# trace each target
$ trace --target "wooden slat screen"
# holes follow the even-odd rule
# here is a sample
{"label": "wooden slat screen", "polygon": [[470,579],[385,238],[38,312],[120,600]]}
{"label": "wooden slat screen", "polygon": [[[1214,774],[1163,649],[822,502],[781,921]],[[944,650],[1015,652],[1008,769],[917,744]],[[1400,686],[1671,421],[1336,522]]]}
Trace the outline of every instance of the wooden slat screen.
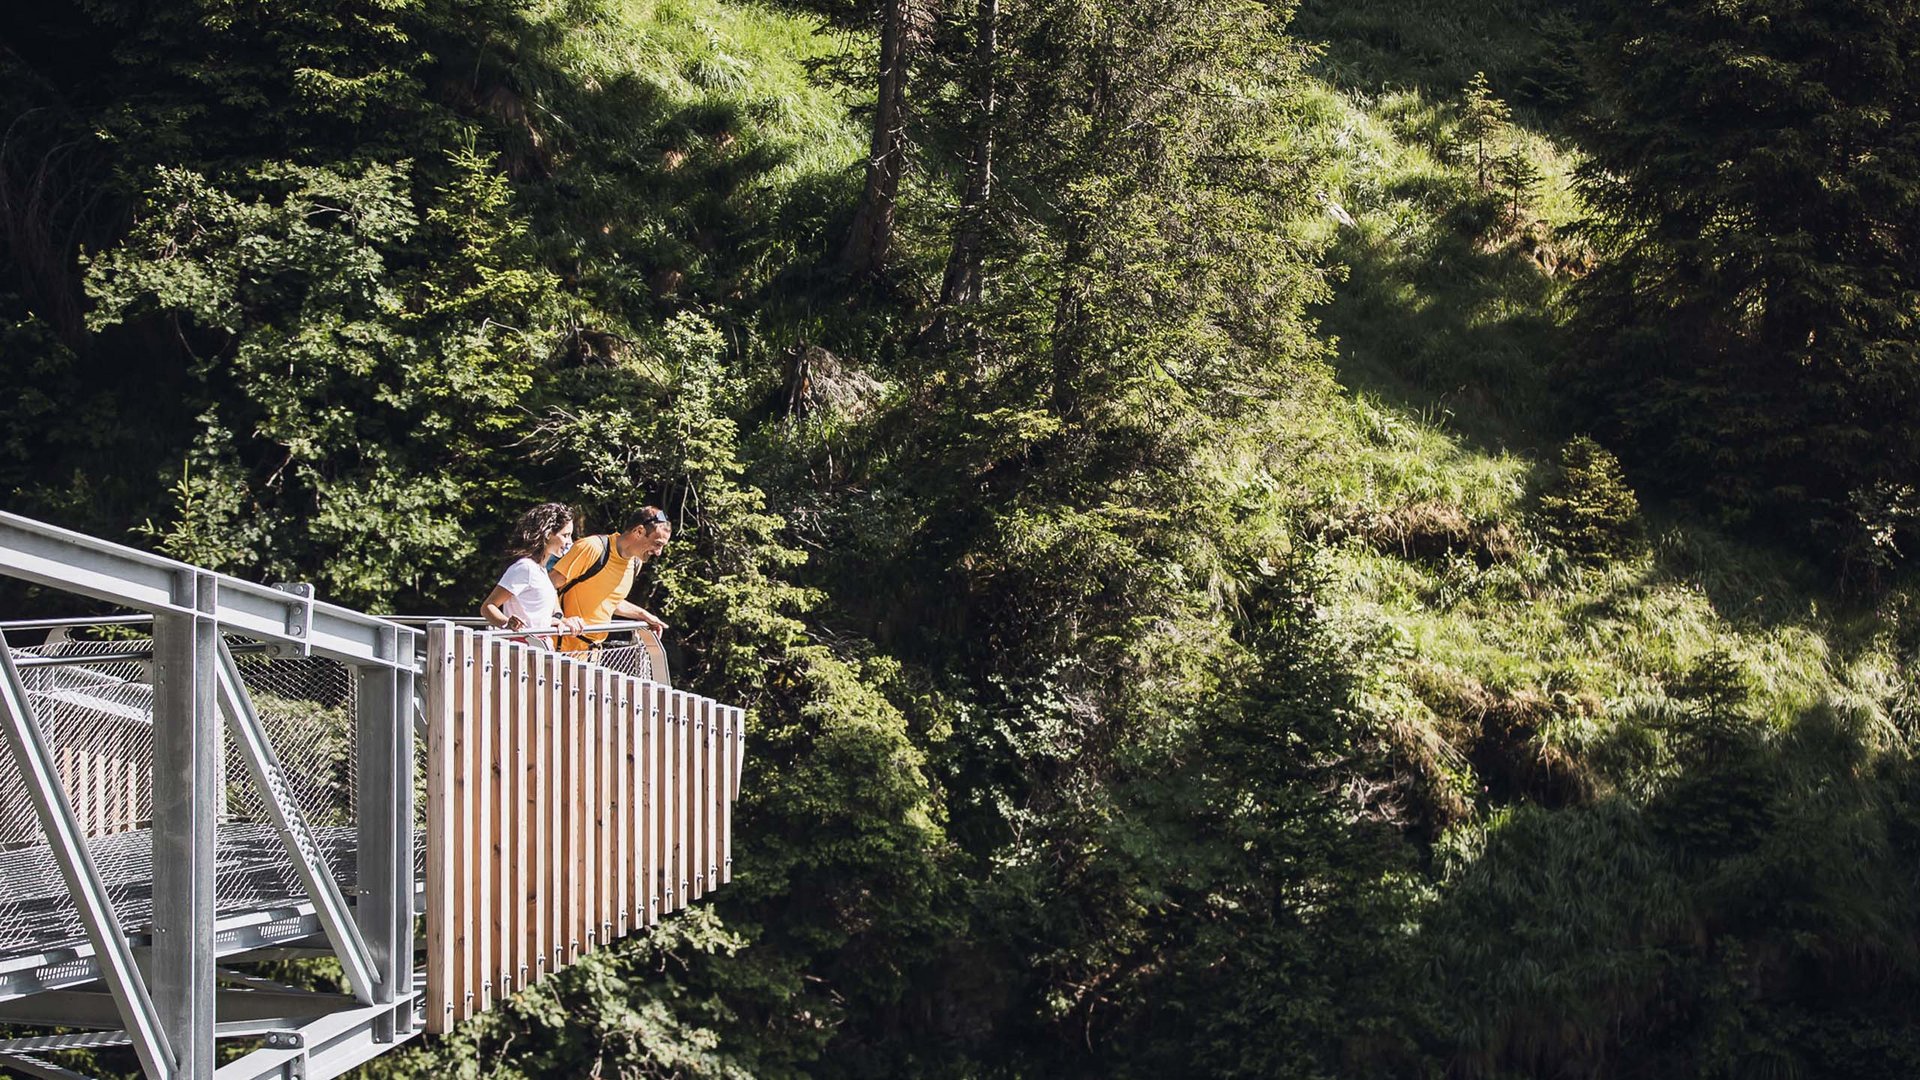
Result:
{"label": "wooden slat screen", "polygon": [[447,624],[434,624],[427,635],[427,1031],[439,1033],[619,937],[645,928],[731,879],[732,803],[738,798],[744,750],[742,710],[553,652]]}

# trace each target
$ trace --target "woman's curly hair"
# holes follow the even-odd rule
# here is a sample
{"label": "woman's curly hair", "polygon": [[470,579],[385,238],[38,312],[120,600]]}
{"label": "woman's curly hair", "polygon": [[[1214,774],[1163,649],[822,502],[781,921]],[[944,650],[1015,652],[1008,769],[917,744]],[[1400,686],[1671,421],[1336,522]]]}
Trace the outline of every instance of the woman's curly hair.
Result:
{"label": "woman's curly hair", "polygon": [[517,522],[508,546],[509,559],[527,558],[539,561],[545,549],[548,539],[573,520],[573,510],[564,504],[548,502],[536,505],[524,513]]}

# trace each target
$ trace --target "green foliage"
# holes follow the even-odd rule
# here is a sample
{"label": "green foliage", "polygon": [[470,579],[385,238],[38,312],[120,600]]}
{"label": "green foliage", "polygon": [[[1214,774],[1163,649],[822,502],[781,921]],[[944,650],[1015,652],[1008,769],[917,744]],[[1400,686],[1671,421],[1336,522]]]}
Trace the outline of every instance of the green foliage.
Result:
{"label": "green foliage", "polygon": [[1641,536],[1640,506],[1616,457],[1588,436],[1577,436],[1561,447],[1559,472],[1539,496],[1538,507],[1543,535],[1578,558],[1595,561],[1631,554]]}
{"label": "green foliage", "polygon": [[1612,801],[1572,812],[1521,811],[1487,826],[1478,849],[1457,850],[1448,887],[1425,932],[1441,1005],[1435,1035],[1462,1075],[1594,1074],[1601,1069],[1676,1075],[1745,1076],[1764,1068],[1802,1075],[1899,1075],[1920,1051],[1908,1025],[1885,1026],[1886,1010],[1919,976],[1908,882],[1894,872],[1911,844],[1912,767],[1904,754],[1887,755],[1853,719],[1817,710],[1776,739],[1750,727],[1708,759],[1697,759],[1643,807]]}
{"label": "green foliage", "polygon": [[[1653,26],[1639,70],[1606,61],[1601,149],[1607,266],[1560,228],[1579,215],[1574,152],[1539,131],[1575,125],[1587,91],[1567,60],[1589,30],[1548,0],[1308,2],[1294,37],[1290,5],[1180,0],[1010,0],[916,9],[894,264],[875,292],[844,296],[824,269],[856,200],[870,42],[817,35],[872,13],[813,2],[810,17],[714,0],[52,4],[25,17],[1,54],[0,371],[20,392],[0,404],[5,503],[247,576],[313,579],[330,600],[467,612],[499,569],[491,546],[527,501],[565,499],[600,530],[640,502],[667,507],[676,537],[635,594],[669,621],[677,682],[748,708],[749,774],[737,812],[734,882],[697,908],[548,980],[448,1038],[374,1061],[373,1074],[707,1076],[1911,1075],[1915,979],[1912,616],[1897,573],[1916,507],[1908,477],[1885,469],[1833,496],[1834,547],[1891,593],[1882,611],[1836,607],[1823,575],[1635,496],[1564,396],[1553,362],[1590,346],[1608,377],[1636,325],[1577,342],[1564,328],[1566,289],[1708,284],[1764,230],[1692,170],[1731,152],[1718,183],[1787,175],[1805,146],[1852,136],[1875,156],[1828,170],[1874,204],[1856,236],[1889,280],[1808,276],[1854,337],[1813,338],[1807,379],[1780,381],[1753,326],[1681,319],[1759,307],[1635,308],[1673,356],[1756,357],[1757,379],[1673,390],[1687,454],[1714,454],[1786,413],[1728,414],[1718,396],[1816,390],[1804,410],[1899,404],[1898,269],[1902,105],[1839,80],[1823,49],[1686,50],[1724,37],[1764,45],[1835,22],[1837,8],[1620,7],[1614,29]],[[1651,179],[1676,207],[1734,207],[1704,241],[1632,225]],[[1895,392],[1866,399],[1822,364],[1858,345]],[[1662,118],[1648,89],[1694,87]],[[1873,11],[1861,25],[1899,37],[1902,15]],[[1899,88],[1872,41],[1862,69]],[[1744,63],[1760,99],[1724,93]],[[1786,90],[1835,88],[1837,111]]]}
{"label": "green foliage", "polygon": [[1511,116],[1508,106],[1490,91],[1484,72],[1478,72],[1468,85],[1460,119],[1460,133],[1466,158],[1474,173],[1476,187],[1483,193],[1489,190],[1495,174],[1496,161],[1501,157],[1499,144],[1507,137]]}
{"label": "green foliage", "polygon": [[[435,193],[423,242],[449,242],[462,258],[417,270],[395,267],[416,227],[406,168],[371,165],[352,173],[290,164],[262,166],[239,195],[187,170],[160,169],[137,227],[123,245],[91,261],[88,277],[96,331],[153,314],[170,320],[195,353],[188,368],[201,408],[194,450],[176,485],[176,521],[155,531],[174,553],[227,551],[214,564],[253,567],[281,576],[312,564],[329,594],[365,603],[443,588],[474,549],[459,520],[471,501],[500,490],[483,465],[488,450],[504,447],[519,426],[505,409],[530,389],[533,336],[510,327],[553,317],[552,276],[507,265],[521,228],[508,217],[503,183],[471,149],[454,155],[455,182]],[[420,475],[402,461],[428,451],[443,465],[437,475]]]}

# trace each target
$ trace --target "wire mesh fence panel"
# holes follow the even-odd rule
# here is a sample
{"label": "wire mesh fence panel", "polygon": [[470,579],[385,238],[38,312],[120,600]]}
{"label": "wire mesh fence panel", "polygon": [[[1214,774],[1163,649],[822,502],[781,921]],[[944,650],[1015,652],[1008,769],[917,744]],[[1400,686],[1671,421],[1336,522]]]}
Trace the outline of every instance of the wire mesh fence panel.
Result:
{"label": "wire mesh fence panel", "polygon": [[[122,925],[136,933],[150,925],[152,913],[152,840],[153,692],[149,660],[150,638],[104,641],[67,640],[14,650],[24,686],[67,798]],[[280,789],[309,824],[317,848],[343,891],[355,885],[355,684],[347,665],[313,657],[280,657],[241,651],[235,660],[284,782]],[[0,954],[72,946],[85,941],[83,929],[12,755],[0,754]],[[267,801],[238,746],[222,727],[224,765],[219,800],[216,908],[223,915],[304,901],[307,895]],[[229,639],[237,652],[251,643]]]}
{"label": "wire mesh fence panel", "polygon": [[[125,925],[138,926],[151,919],[151,839],[152,693],[148,663],[128,656],[146,651],[147,639],[104,641],[59,640],[14,650],[28,704],[38,723],[57,777],[113,905]],[[11,754],[0,755],[0,953],[80,944],[86,936],[34,809],[34,801]]]}
{"label": "wire mesh fence panel", "polygon": [[598,655],[603,666],[614,672],[664,684],[670,682],[664,655],[659,645],[649,640],[643,640],[628,644],[611,644]]}
{"label": "wire mesh fence panel", "polygon": [[[338,886],[347,891],[356,881],[354,792],[357,775],[354,732],[356,692],[351,670],[340,662],[314,657],[281,657],[255,654],[235,657],[240,675],[283,776],[282,790],[307,822]],[[276,831],[268,794],[256,784],[235,741],[229,739],[225,756],[225,787],[220,830],[221,853],[216,885],[217,904],[223,913],[303,900],[307,895],[291,857]]]}

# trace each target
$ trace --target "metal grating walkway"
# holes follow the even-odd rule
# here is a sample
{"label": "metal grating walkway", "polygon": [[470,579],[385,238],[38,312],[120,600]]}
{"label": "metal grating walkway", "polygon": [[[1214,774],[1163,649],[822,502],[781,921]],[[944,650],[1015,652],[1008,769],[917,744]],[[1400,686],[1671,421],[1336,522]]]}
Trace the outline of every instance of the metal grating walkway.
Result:
{"label": "metal grating walkway", "polygon": [[[0,852],[0,904],[11,916],[0,939],[0,969],[25,957],[86,944],[86,935],[50,850],[43,845]],[[235,823],[219,826],[218,874],[223,885],[218,912],[222,918],[276,908],[305,899],[285,850],[269,824]],[[89,845],[122,923],[130,935],[151,933],[152,912],[151,831],[140,829],[95,839]],[[349,826],[315,828],[316,836],[344,889],[354,886],[355,830]]]}

